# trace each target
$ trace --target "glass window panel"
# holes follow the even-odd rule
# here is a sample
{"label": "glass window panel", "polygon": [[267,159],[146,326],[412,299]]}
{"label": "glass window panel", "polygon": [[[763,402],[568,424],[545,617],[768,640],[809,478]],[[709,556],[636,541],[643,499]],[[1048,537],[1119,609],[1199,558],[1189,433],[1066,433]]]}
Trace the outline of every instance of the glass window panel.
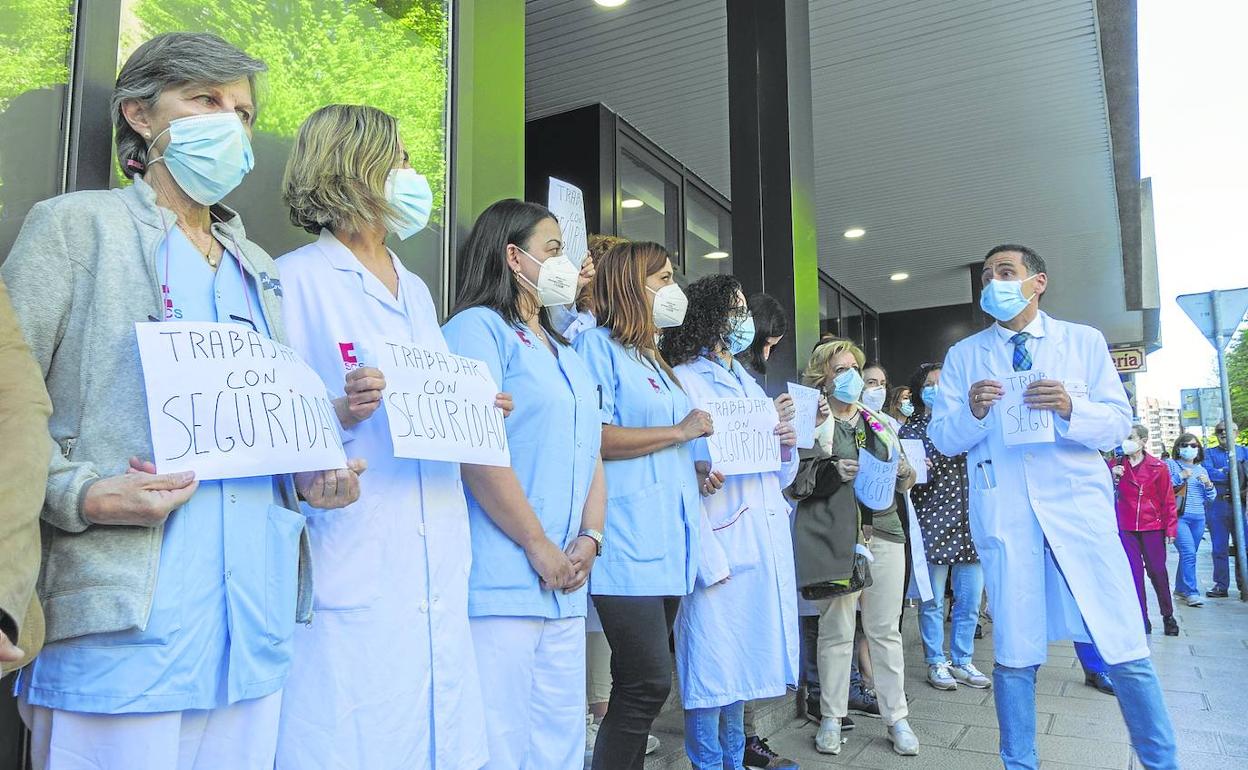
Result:
{"label": "glass window panel", "polygon": [[731,214],[712,198],[691,185],[686,185],[684,262],[686,277],[690,282],[706,275],[733,274],[733,265],[731,238]]}
{"label": "glass window panel", "polygon": [[309,242],[314,237],[289,224],[288,211],[280,199],[280,183],[298,125],[315,109],[329,103],[369,104],[395,116],[413,167],[427,177],[436,197],[428,228],[404,242],[391,238],[391,246],[407,267],[424,279],[443,311],[447,218],[446,210],[449,25],[449,0],[216,0],[210,4],[192,0],[122,0],[119,54],[119,67],[137,46],[157,33],[174,30],[213,31],[269,65],[259,84],[257,121],[252,141],[257,164],[242,185],[225,202],[240,212],[250,237],[276,257]]}
{"label": "glass window panel", "polygon": [[6,258],[32,204],[62,192],[65,142],[63,128],[68,100],[69,60],[74,20],[73,3],[50,0],[3,0],[0,4],[0,263]]}
{"label": "glass window panel", "polygon": [[842,312],[842,332],[845,337],[855,342],[861,349],[864,345],[864,333],[863,314],[858,305],[846,298],[841,304]]}
{"label": "glass window panel", "polygon": [[873,313],[866,314],[865,335],[865,346],[864,351],[869,359],[877,361],[881,360],[879,344],[878,325],[878,316]]}
{"label": "glass window panel", "polygon": [[820,317],[820,335],[827,334],[840,335],[840,300],[839,293],[827,282],[820,280],[819,285]]}
{"label": "glass window panel", "polygon": [[620,195],[620,217],[619,236],[638,241],[652,241],[662,244],[671,254],[674,265],[680,263],[678,244],[673,236],[673,221],[679,208],[678,203],[679,190],[677,186],[658,174],[627,152],[621,152],[619,173]]}

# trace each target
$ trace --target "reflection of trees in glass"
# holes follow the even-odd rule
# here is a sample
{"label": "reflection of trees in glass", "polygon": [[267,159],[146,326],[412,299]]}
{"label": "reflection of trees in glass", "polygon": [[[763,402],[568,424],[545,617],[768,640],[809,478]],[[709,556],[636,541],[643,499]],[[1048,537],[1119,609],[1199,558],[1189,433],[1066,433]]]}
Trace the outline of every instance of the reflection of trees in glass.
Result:
{"label": "reflection of trees in glass", "polygon": [[211,30],[268,64],[269,72],[262,78],[257,130],[290,139],[306,116],[325,103],[367,104],[385,110],[400,119],[400,131],[414,168],[427,176],[435,193],[435,219],[440,216],[446,172],[444,115],[447,95],[447,13],[445,0],[268,0],[218,0],[209,4],[194,0],[126,0],[130,13],[123,13],[121,62],[144,40],[162,31]]}
{"label": "reflection of trees in glass", "polygon": [[[15,98],[22,94],[68,83],[68,55],[72,32],[72,17],[69,0],[3,0],[0,4],[0,113],[7,112]],[[19,151],[12,141],[6,141],[0,148],[0,153]],[[57,130],[57,126],[42,128],[50,137]],[[0,192],[0,210],[3,209],[4,193]],[[0,191],[4,179],[0,178]]]}

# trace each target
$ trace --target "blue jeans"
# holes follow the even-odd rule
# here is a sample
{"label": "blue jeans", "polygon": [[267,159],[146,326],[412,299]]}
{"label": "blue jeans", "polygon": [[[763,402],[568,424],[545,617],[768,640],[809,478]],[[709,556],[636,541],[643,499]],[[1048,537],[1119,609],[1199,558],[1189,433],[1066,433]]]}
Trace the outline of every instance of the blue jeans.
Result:
{"label": "blue jeans", "polygon": [[1177,532],[1175,542],[1180,558],[1175,581],[1175,592],[1181,596],[1199,595],[1199,589],[1195,570],[1197,549],[1205,531],[1206,525],[1205,515],[1188,515],[1178,517]]}
{"label": "blue jeans", "polygon": [[1226,491],[1219,486],[1217,499],[1208,505],[1207,523],[1210,537],[1213,561],[1213,581],[1215,589],[1228,590],[1230,585],[1230,557],[1229,544],[1233,529],[1233,512],[1230,502],[1222,497]]}
{"label": "blue jeans", "polygon": [[[1173,729],[1165,705],[1159,681],[1148,658],[1109,666],[1109,673],[1117,692],[1119,706],[1130,735],[1132,744],[1144,767],[1150,770],[1178,770],[1177,753]],[[1000,730],[1000,755],[1006,770],[1038,770],[1039,764],[1036,749],[1036,717],[1035,688],[1037,667],[1013,668],[996,664],[993,673],[996,711]]]}
{"label": "blue jeans", "polygon": [[684,711],[686,751],[694,770],[744,770],[743,762],[745,746],[744,723],[744,702],[738,702],[718,708],[688,709]]}
{"label": "blue jeans", "polygon": [[1093,674],[1106,673],[1110,670],[1108,664],[1104,661],[1095,645],[1091,643],[1075,642],[1073,644],[1078,658],[1085,674]]}
{"label": "blue jeans", "polygon": [[950,644],[951,660],[954,665],[964,665],[971,662],[975,632],[984,585],[983,570],[980,563],[941,565],[929,563],[928,567],[934,599],[921,603],[919,621],[926,663],[931,665],[945,662],[944,645],[945,591],[951,572],[954,598]]}

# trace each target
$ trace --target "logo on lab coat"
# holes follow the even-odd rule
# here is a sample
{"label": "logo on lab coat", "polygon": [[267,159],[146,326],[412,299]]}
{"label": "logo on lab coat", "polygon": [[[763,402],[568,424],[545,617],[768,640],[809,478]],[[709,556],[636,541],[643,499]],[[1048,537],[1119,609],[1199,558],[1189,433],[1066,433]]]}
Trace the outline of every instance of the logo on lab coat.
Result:
{"label": "logo on lab coat", "polygon": [[658,382],[652,377],[647,377],[648,381],[651,385],[655,393],[662,393],[661,388]]}
{"label": "logo on lab coat", "polygon": [[181,310],[176,308],[173,301],[168,284],[162,284],[161,288],[164,299],[164,320],[173,320],[182,319],[183,315]]}
{"label": "logo on lab coat", "polygon": [[358,359],[354,353],[354,342],[340,342],[338,345],[345,370],[349,371],[359,367],[359,363]]}
{"label": "logo on lab coat", "polygon": [[535,347],[533,343],[524,331],[519,329],[515,329],[516,333],[518,337],[524,345],[530,348],[534,348]]}

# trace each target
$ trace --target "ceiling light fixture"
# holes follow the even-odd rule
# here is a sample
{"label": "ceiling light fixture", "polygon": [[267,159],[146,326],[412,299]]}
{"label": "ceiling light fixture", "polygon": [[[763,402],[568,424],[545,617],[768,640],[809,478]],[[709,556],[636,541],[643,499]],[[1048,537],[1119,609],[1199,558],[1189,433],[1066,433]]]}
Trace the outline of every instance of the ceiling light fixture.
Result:
{"label": "ceiling light fixture", "polygon": [[911,275],[907,272],[897,272],[890,275],[890,280],[896,282],[904,281],[908,279]]}
{"label": "ceiling light fixture", "polygon": [[626,198],[621,201],[621,208],[630,209],[640,208],[644,206],[644,202],[639,199],[633,198]]}
{"label": "ceiling light fixture", "polygon": [[614,8],[619,7],[625,4],[628,0],[595,0],[596,4],[602,7],[609,8]]}
{"label": "ceiling light fixture", "polygon": [[731,255],[725,251],[714,251],[704,255],[705,260],[706,259],[718,260],[727,258]]}
{"label": "ceiling light fixture", "polygon": [[843,234],[845,238],[853,239],[860,238],[865,235],[865,229],[857,227],[846,230]]}

